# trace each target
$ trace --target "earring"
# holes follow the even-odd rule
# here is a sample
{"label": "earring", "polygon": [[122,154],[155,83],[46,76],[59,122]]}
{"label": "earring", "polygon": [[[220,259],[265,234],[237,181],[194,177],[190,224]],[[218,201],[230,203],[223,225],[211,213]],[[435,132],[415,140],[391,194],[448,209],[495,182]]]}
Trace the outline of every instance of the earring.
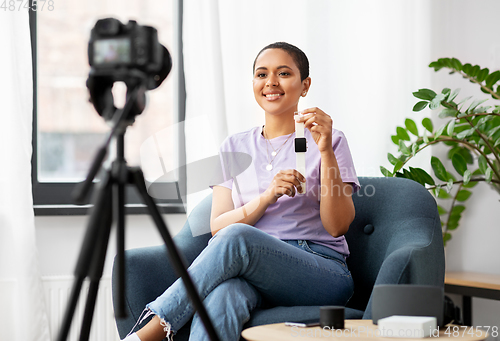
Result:
{"label": "earring", "polygon": [[302,96],[305,96],[307,93],[307,91],[304,91],[302,94]]}

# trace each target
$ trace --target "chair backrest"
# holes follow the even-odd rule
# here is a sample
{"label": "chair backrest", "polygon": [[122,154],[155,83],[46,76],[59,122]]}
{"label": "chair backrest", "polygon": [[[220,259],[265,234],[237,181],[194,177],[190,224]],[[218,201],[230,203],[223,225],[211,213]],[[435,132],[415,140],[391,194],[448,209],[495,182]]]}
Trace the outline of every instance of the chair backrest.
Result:
{"label": "chair backrest", "polygon": [[[361,310],[366,310],[374,284],[387,284],[391,282],[439,285],[444,275],[444,259],[440,221],[435,200],[422,185],[410,180],[399,178],[380,178],[359,177],[361,189],[353,195],[356,212],[356,216],[346,236],[350,251],[347,262],[355,283],[355,292],[348,304],[349,307]],[[402,273],[390,279],[385,280],[380,272],[383,263],[390,254],[403,247],[429,248],[429,252],[436,254],[436,273],[421,274],[417,268],[411,270],[412,274]]]}

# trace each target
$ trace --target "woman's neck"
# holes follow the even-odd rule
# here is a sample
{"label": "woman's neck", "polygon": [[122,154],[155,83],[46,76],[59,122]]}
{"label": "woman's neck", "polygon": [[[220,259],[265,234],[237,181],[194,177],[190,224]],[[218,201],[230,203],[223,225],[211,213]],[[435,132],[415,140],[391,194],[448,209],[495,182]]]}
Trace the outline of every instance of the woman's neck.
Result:
{"label": "woman's neck", "polygon": [[265,137],[268,139],[272,139],[281,136],[285,135],[289,135],[295,131],[295,123],[293,118],[293,114],[291,115],[286,115],[274,116],[266,114],[265,125]]}

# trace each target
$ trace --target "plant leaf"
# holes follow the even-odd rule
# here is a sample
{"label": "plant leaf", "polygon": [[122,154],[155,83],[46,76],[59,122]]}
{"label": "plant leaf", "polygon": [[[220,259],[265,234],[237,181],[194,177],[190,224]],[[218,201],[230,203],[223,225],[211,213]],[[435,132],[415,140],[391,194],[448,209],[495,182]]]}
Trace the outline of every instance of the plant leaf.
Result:
{"label": "plant leaf", "polygon": [[392,165],[396,165],[396,164],[399,160],[390,153],[388,153],[387,156],[388,160]]}
{"label": "plant leaf", "polygon": [[411,153],[407,146],[405,144],[403,140],[400,140],[399,143],[399,149],[401,153],[407,156],[411,155]]}
{"label": "plant leaf", "polygon": [[456,205],[452,208],[450,216],[451,215],[461,215],[461,214],[465,209],[466,207],[462,205]]}
{"label": "plant leaf", "polygon": [[393,174],[397,173],[397,171],[399,171],[403,165],[403,162],[402,161],[398,161],[394,166]]}
{"label": "plant leaf", "polygon": [[426,108],[429,102],[425,101],[419,101],[414,105],[413,110],[414,112],[418,112]]}
{"label": "plant leaf", "polygon": [[400,139],[401,140],[410,141],[410,138],[408,134],[405,129],[401,127],[396,127],[397,135]]}
{"label": "plant leaf", "polygon": [[447,193],[450,193],[453,188],[454,184],[453,178],[452,180],[450,177],[447,183],[446,188]]}
{"label": "plant leaf", "polygon": [[448,125],[447,128],[447,132],[448,136],[452,137],[453,135],[454,130],[455,126],[455,120],[451,120]]}
{"label": "plant leaf", "polygon": [[478,158],[478,165],[479,169],[482,174],[485,174],[486,170],[488,166],[488,164],[486,159],[481,153]]}
{"label": "plant leaf", "polygon": [[471,192],[467,190],[460,190],[457,195],[456,200],[460,202],[464,202],[465,201],[469,198],[472,193],[473,192]]}
{"label": "plant leaf", "polygon": [[489,166],[486,170],[485,174],[485,178],[488,183],[490,183],[492,179],[493,172],[491,168]]}
{"label": "plant leaf", "polygon": [[478,100],[474,100],[466,111],[466,112],[470,112],[474,111],[475,108],[486,101],[488,100],[486,99],[479,100],[478,98]]}
{"label": "plant leaf", "polygon": [[493,85],[497,83],[500,79],[500,71],[495,71],[488,75],[488,76],[485,81],[486,81],[485,83],[486,87],[491,89]]}
{"label": "plant leaf", "polygon": [[477,181],[475,181],[471,179],[472,181],[471,180],[468,184],[464,185],[463,183],[463,188],[472,188],[476,186],[479,182]]}
{"label": "plant leaf", "polygon": [[500,137],[499,137],[494,144],[494,147],[498,147],[496,146],[500,145]]}
{"label": "plant leaf", "polygon": [[446,190],[440,189],[438,193],[437,197],[441,199],[450,199],[451,197],[452,196],[445,191]]}
{"label": "plant leaf", "polygon": [[418,131],[418,129],[416,123],[411,119],[407,118],[405,121],[405,126],[407,130],[411,133],[416,136],[419,136]]}
{"label": "plant leaf", "polygon": [[439,114],[439,118],[452,117],[456,117],[456,116],[459,112],[457,110],[448,108],[444,108]]}
{"label": "plant leaf", "polygon": [[451,63],[454,69],[458,71],[461,71],[463,67],[461,63],[458,59],[454,58],[452,58],[451,61]]}
{"label": "plant leaf", "polygon": [[475,130],[474,128],[472,128],[459,132],[456,137],[459,139],[464,139],[466,137],[470,136],[474,134]]}
{"label": "plant leaf", "polygon": [[458,227],[458,223],[459,219],[455,218],[455,219],[450,218],[449,222],[448,220],[447,229],[450,230],[454,230]]}
{"label": "plant leaf", "polygon": [[441,94],[436,95],[431,101],[429,106],[431,110],[437,109],[441,105],[441,101],[443,101],[445,97],[445,95],[441,93]]}
{"label": "plant leaf", "polygon": [[435,72],[439,71],[440,69],[444,67],[444,65],[443,65],[439,62],[438,61],[434,61],[429,64],[429,67],[433,67]]}
{"label": "plant leaf", "polygon": [[469,96],[461,100],[458,104],[459,105],[466,102],[467,101],[473,97],[471,96]]}
{"label": "plant leaf", "polygon": [[443,245],[446,246],[446,244],[450,239],[451,241],[452,237],[450,233],[446,232],[445,234],[444,232],[443,239]]}
{"label": "plant leaf", "polygon": [[464,174],[467,169],[467,164],[464,158],[458,153],[454,153],[452,157],[452,163],[456,171],[462,176],[464,176]]}
{"label": "plant leaf", "polygon": [[472,77],[476,77],[480,70],[480,66],[478,65],[476,65],[471,68],[469,76],[470,75]]}
{"label": "plant leaf", "polygon": [[420,168],[414,168],[410,167],[410,171],[414,174],[417,174],[420,179],[422,180],[424,186],[426,183],[433,186],[435,185],[435,182],[433,178],[424,170]]}
{"label": "plant leaf", "polygon": [[468,164],[473,164],[474,160],[474,159],[470,150],[466,148],[460,148],[459,151],[460,155],[462,155],[467,163]]}
{"label": "plant leaf", "polygon": [[417,143],[414,143],[413,145],[412,143],[411,150],[413,156],[417,153],[418,147]]}
{"label": "plant leaf", "polygon": [[431,120],[431,119],[426,117],[426,118],[423,119],[422,122],[423,127],[429,131],[431,134],[433,131],[433,124]]}
{"label": "plant leaf", "polygon": [[444,181],[448,181],[447,171],[441,161],[437,157],[433,156],[431,158],[431,165],[433,169],[434,173],[438,179]]}
{"label": "plant leaf", "polygon": [[411,179],[419,183],[423,186],[425,186],[425,182],[424,179],[421,178],[420,175],[414,168],[410,167],[409,168],[408,174],[411,178]]}
{"label": "plant leaf", "polygon": [[438,205],[437,206],[439,215],[443,215],[447,213],[447,212],[442,206]]}
{"label": "plant leaf", "polygon": [[489,121],[493,119],[493,116],[485,116],[480,119],[479,120],[476,125],[477,128],[482,128],[480,127]]}
{"label": "plant leaf", "polygon": [[414,97],[424,100],[430,101],[434,99],[436,97],[436,93],[432,90],[428,89],[423,88],[425,89],[420,89],[416,92],[413,92]]}
{"label": "plant leaf", "polygon": [[500,125],[497,126],[491,129],[487,132],[487,135],[490,139],[499,129],[500,131]]}
{"label": "plant leaf", "polygon": [[380,169],[382,173],[385,177],[392,177],[393,174],[387,169],[385,167],[381,166],[380,165]]}
{"label": "plant leaf", "polygon": [[476,77],[477,81],[479,82],[483,82],[487,77],[489,73],[489,69],[487,68],[483,68],[483,69],[479,71]]}
{"label": "plant leaf", "polygon": [[438,130],[435,135],[435,138],[439,138],[437,137],[441,136],[447,125],[446,123],[445,125],[444,125],[440,128]]}
{"label": "plant leaf", "polygon": [[448,98],[448,102],[452,102],[456,97],[459,93],[460,92],[460,88],[456,88],[458,89],[453,90]]}
{"label": "plant leaf", "polygon": [[399,137],[396,135],[391,135],[391,139],[394,144],[399,145]]}
{"label": "plant leaf", "polygon": [[470,170],[468,169],[466,169],[463,176],[463,185],[465,185],[469,184],[471,177],[472,174]]}
{"label": "plant leaf", "polygon": [[423,135],[423,140],[425,144],[428,144],[429,143],[429,139],[427,135],[427,131],[424,130]]}

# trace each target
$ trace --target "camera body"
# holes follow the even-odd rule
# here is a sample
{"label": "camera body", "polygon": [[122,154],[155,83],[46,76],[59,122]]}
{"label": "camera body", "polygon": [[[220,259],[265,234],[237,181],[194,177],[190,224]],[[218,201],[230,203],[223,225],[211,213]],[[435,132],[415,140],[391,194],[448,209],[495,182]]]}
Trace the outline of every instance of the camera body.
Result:
{"label": "camera body", "polygon": [[133,89],[141,89],[141,93],[136,101],[134,108],[130,110],[130,119],[141,113],[145,106],[145,91],[157,88],[168,75],[172,67],[171,57],[167,49],[158,42],[158,31],[154,27],[138,25],[136,21],[132,20],[125,24],[114,18],[105,18],[97,21],[91,32],[88,47],[88,59],[91,67],[87,84],[90,94],[90,99],[98,113],[107,120],[111,119],[116,109],[111,92],[114,82],[124,82],[127,86],[127,91]]}

